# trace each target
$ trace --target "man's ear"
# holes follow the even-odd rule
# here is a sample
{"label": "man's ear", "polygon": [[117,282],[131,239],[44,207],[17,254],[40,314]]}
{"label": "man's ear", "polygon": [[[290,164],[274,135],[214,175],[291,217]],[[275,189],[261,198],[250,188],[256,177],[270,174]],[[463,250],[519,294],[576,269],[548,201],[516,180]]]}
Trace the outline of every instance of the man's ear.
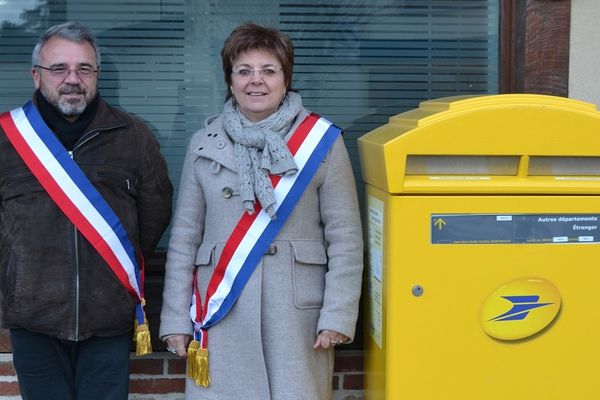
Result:
{"label": "man's ear", "polygon": [[33,67],[31,71],[33,82],[34,80],[34,85],[36,90],[39,89],[40,85],[40,79],[41,79],[39,70],[37,68]]}

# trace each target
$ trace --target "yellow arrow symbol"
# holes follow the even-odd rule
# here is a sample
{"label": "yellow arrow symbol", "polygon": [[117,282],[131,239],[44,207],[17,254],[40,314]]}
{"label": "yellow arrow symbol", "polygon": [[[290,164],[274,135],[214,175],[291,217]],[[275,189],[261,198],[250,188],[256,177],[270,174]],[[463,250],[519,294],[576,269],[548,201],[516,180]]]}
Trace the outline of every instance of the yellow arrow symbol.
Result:
{"label": "yellow arrow symbol", "polygon": [[439,231],[440,230],[446,225],[446,223],[443,219],[439,218],[434,222],[434,225],[438,227]]}

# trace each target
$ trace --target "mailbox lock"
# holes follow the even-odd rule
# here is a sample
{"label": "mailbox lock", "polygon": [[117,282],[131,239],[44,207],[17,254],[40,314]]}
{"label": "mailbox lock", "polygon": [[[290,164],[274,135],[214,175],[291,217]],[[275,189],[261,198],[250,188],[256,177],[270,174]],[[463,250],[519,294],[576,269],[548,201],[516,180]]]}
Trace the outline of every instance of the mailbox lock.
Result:
{"label": "mailbox lock", "polygon": [[412,292],[415,297],[418,297],[422,295],[424,291],[423,287],[420,285],[416,285],[412,287]]}

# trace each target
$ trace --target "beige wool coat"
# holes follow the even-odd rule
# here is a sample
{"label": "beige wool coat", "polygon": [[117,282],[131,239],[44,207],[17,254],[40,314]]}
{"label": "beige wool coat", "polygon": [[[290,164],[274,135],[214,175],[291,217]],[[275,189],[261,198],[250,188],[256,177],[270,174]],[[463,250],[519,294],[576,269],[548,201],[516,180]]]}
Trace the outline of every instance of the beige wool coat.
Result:
{"label": "beige wool coat", "polygon": [[[318,332],[324,329],[337,331],[353,339],[357,319],[363,264],[363,242],[354,180],[347,152],[339,137],[285,224],[252,275],[237,302],[226,316],[208,331],[209,365],[211,384],[208,388],[198,387],[188,378],[186,384],[186,399],[219,400],[328,400],[332,397],[333,350],[312,349]],[[223,129],[222,117],[218,117],[193,136],[185,159],[167,257],[160,336],[177,333],[193,334],[189,314],[193,274],[196,273],[203,302],[208,283],[224,244],[244,210],[239,194],[233,143]],[[286,140],[309,112],[303,108]]]}

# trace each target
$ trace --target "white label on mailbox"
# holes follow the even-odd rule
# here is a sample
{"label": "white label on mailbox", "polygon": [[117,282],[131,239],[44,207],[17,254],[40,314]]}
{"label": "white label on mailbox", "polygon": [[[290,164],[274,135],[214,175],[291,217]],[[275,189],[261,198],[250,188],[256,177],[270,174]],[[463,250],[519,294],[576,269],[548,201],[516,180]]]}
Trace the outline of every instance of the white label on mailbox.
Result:
{"label": "white label on mailbox", "polygon": [[382,201],[372,196],[368,196],[367,203],[368,216],[367,221],[368,251],[369,256],[368,263],[368,287],[369,307],[370,311],[367,322],[368,331],[377,345],[382,349],[382,338],[383,304],[382,291],[383,275],[382,264],[384,236],[383,238],[384,205]]}

